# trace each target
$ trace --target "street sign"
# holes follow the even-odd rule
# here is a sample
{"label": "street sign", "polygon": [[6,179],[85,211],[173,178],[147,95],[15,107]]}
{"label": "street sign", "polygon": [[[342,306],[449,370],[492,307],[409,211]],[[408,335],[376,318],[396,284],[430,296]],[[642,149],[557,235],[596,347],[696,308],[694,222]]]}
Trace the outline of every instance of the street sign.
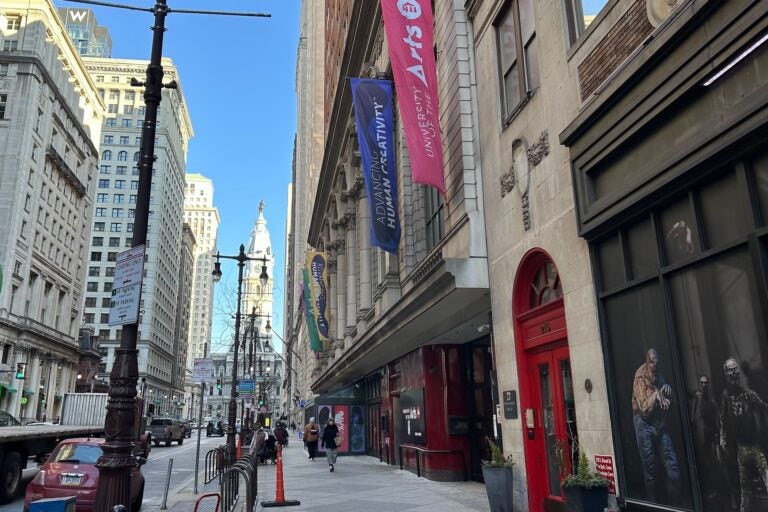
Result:
{"label": "street sign", "polygon": [[212,381],[214,367],[212,358],[197,358],[194,360],[193,377],[193,381],[198,384]]}
{"label": "street sign", "polygon": [[255,382],[251,379],[245,378],[239,382],[239,387],[240,397],[245,400],[252,400],[255,389]]}
{"label": "street sign", "polygon": [[124,325],[138,322],[143,274],[143,267],[145,246],[141,245],[122,252],[117,255],[108,322],[110,326],[115,325]]}
{"label": "street sign", "polygon": [[299,408],[305,408],[306,406],[306,400],[302,399],[300,399],[299,402]]}

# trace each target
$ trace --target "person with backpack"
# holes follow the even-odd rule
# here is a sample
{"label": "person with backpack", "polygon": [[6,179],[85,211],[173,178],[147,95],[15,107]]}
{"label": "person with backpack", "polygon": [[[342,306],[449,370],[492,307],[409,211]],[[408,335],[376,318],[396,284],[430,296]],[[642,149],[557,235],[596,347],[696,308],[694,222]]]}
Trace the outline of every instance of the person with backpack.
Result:
{"label": "person with backpack", "polygon": [[319,437],[319,428],[315,421],[315,417],[310,417],[309,421],[304,428],[304,440],[305,440],[310,460],[314,460],[316,454]]}
{"label": "person with backpack", "polygon": [[275,436],[279,445],[286,446],[288,443],[288,439],[289,435],[285,427],[282,423],[279,423],[275,431]]}

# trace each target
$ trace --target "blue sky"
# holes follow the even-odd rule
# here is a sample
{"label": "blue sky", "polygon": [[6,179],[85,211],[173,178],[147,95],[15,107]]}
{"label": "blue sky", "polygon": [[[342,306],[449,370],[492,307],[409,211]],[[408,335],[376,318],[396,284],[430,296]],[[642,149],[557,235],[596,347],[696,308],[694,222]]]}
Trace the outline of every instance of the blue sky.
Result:
{"label": "blue sky", "polygon": [[[221,219],[218,242],[222,254],[235,255],[241,243],[246,244],[255,220],[260,198],[266,202],[265,213],[275,256],[275,329],[282,333],[284,245],[287,204],[287,187],[291,177],[292,154],[296,120],[295,72],[299,27],[299,0],[246,1],[242,0],[168,0],[169,8],[261,12],[269,12],[272,18],[248,18],[172,13],[167,16],[163,55],[172,59],[178,68],[195,133],[189,147],[187,171],[202,174],[212,179],[215,187],[214,202],[219,209]],[[109,28],[113,43],[112,57],[148,60],[150,55],[153,15],[149,13],[74,3],[63,0],[55,0],[57,7],[92,8],[100,25]],[[234,313],[237,276],[236,261],[222,261],[222,281],[216,287],[213,339],[214,351],[225,349],[232,336],[231,317]],[[154,0],[116,0],[115,3],[152,7]]]}

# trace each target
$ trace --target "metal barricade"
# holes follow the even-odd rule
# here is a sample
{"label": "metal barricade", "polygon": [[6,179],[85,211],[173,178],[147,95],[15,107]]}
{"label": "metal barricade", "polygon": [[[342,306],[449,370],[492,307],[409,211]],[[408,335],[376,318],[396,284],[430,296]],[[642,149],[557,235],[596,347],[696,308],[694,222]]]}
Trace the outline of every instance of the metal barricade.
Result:
{"label": "metal barricade", "polygon": [[244,512],[253,512],[257,495],[257,458],[255,454],[247,453],[235,462],[222,473],[220,477],[220,488],[222,512],[231,512],[239,501],[241,488],[240,485],[240,476],[244,480],[245,486],[245,503]]}
{"label": "metal barricade", "polygon": [[232,464],[230,451],[226,445],[222,445],[208,451],[205,456],[204,477],[204,482],[206,485],[221,475]]}

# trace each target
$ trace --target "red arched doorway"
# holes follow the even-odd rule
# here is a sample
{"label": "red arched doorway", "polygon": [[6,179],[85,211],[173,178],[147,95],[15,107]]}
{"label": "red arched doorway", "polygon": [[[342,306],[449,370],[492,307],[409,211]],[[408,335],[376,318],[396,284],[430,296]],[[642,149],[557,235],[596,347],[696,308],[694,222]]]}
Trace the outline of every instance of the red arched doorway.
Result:
{"label": "red arched doorway", "polygon": [[524,436],[524,446],[529,496],[529,509],[533,512],[548,510],[547,503],[562,502],[561,477],[573,467],[578,447],[578,440],[564,306],[559,274],[551,257],[542,249],[533,249],[525,255],[516,276],[513,295],[513,311]]}

